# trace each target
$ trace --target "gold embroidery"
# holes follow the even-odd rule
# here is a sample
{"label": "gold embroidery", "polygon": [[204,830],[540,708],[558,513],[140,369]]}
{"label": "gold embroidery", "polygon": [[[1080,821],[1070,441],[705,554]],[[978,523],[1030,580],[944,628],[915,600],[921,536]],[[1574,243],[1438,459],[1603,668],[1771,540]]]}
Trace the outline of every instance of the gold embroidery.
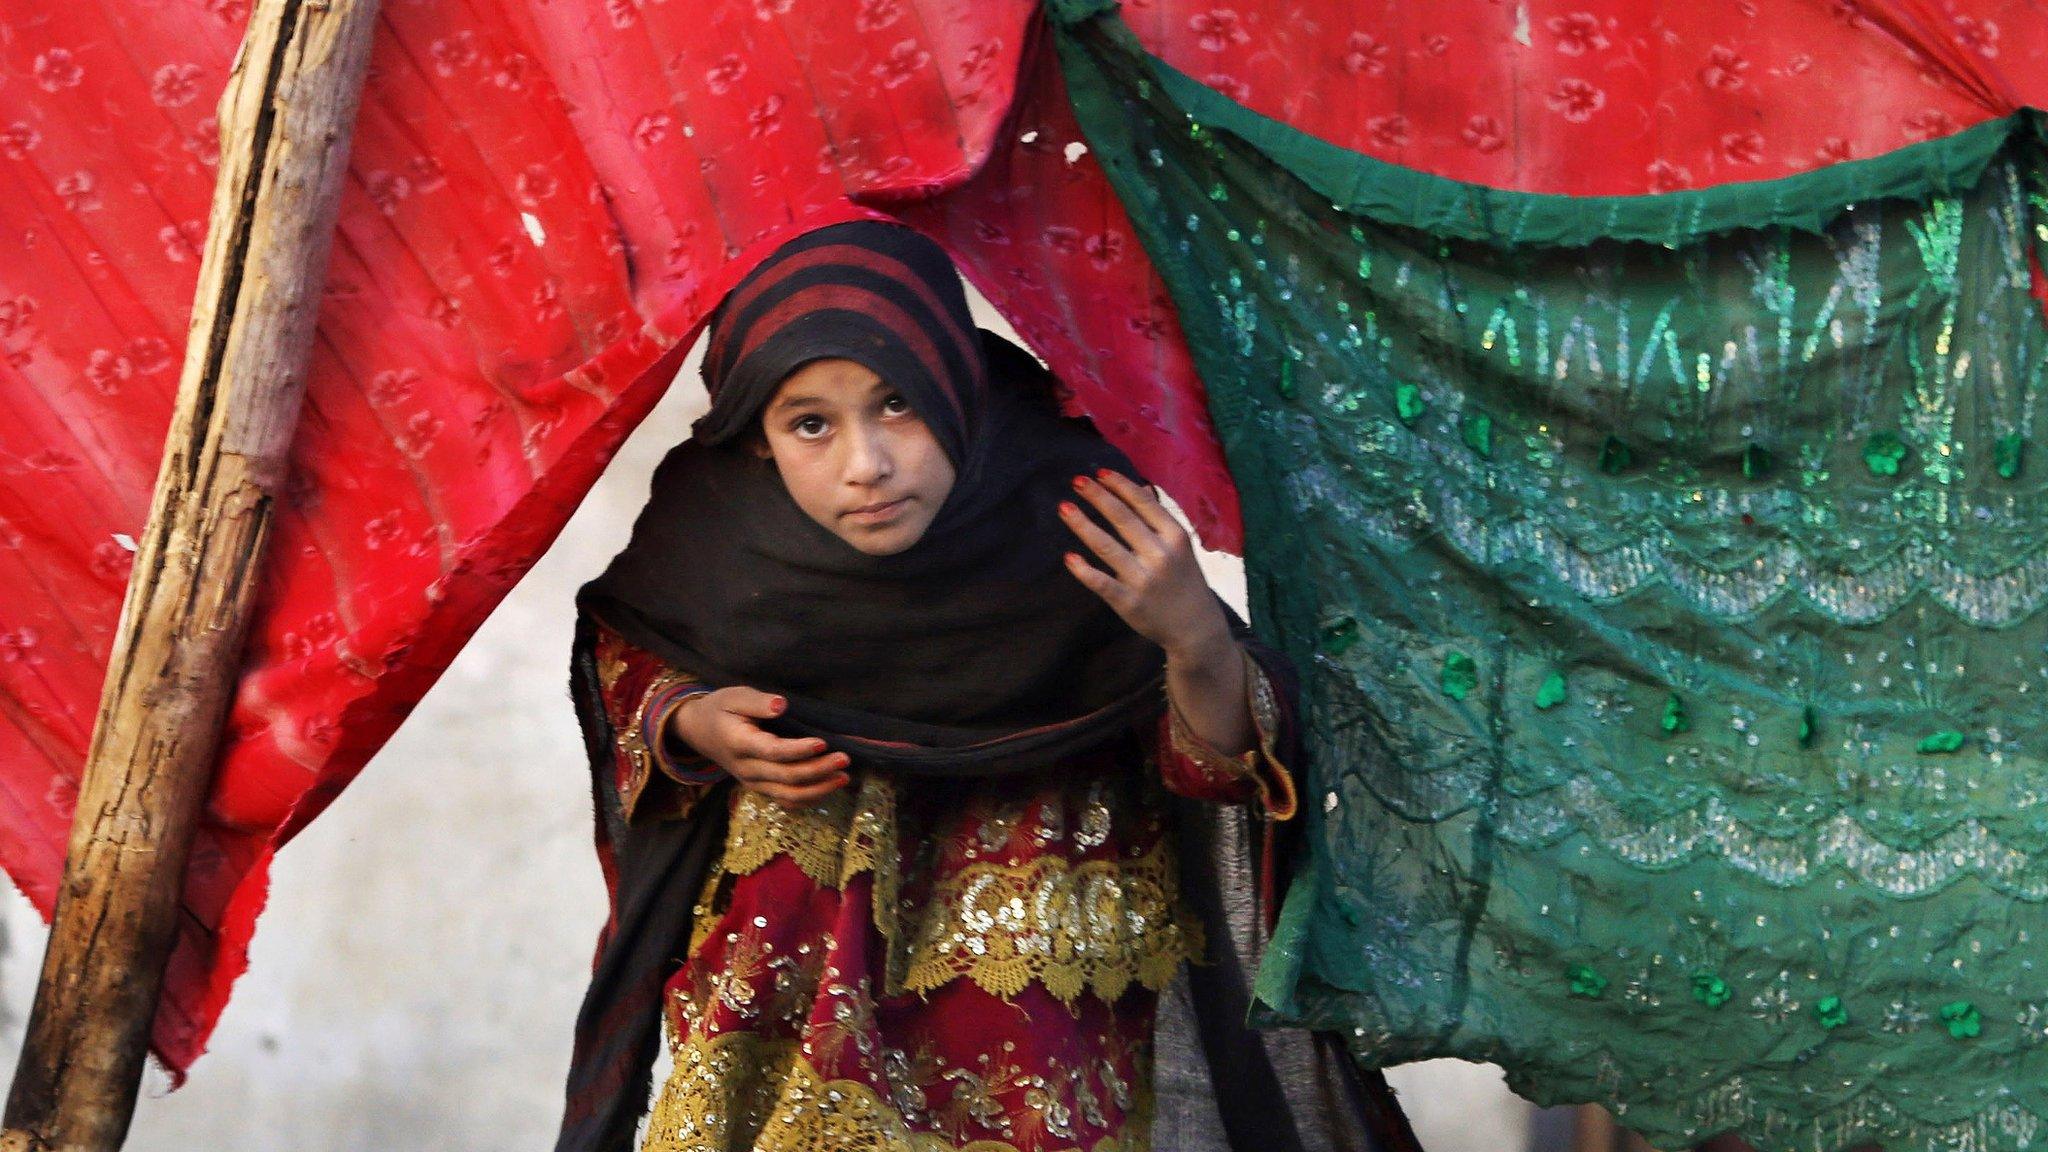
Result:
{"label": "gold embroidery", "polygon": [[[1020,1152],[1017,1144],[981,1139],[958,1145],[939,1133],[914,1129],[901,1106],[857,1080],[827,1078],[819,1072],[798,1043],[743,1032],[673,1043],[674,1066],[653,1109],[642,1152]],[[1122,1132],[1096,1141],[1089,1152],[1148,1152],[1151,1104],[1148,1086],[1140,1084]],[[1040,1125],[1072,1112],[1063,1099],[1076,1089],[1043,1077],[1016,1077],[1030,1102],[1045,1110],[1035,1114]],[[951,1082],[956,1101],[966,1080],[981,1079],[961,1068],[921,1086],[907,1083],[897,1095],[915,1114],[929,1092]],[[1084,1080],[1077,1069],[1067,1079]],[[990,1118],[1002,1120],[1000,1107]],[[1077,1145],[1063,1152],[1082,1152]]]}
{"label": "gold embroidery", "polygon": [[619,743],[633,765],[634,790],[649,778],[650,773],[659,766],[651,749],[646,744],[644,736],[647,706],[664,690],[679,684],[694,682],[694,678],[673,670],[665,670],[654,678],[641,693],[630,719],[617,733]]}
{"label": "gold embroidery", "polygon": [[988,863],[967,866],[938,885],[911,937],[905,989],[923,993],[964,975],[990,994],[1009,999],[1035,980],[1056,998],[1069,1003],[1089,988],[1106,1001],[1114,1001],[1134,981],[1155,992],[1165,986],[1182,960],[1202,954],[1201,924],[1179,907],[1177,872],[1168,841],[1162,839],[1143,858],[1075,862],[1054,855],[1019,865]]}
{"label": "gold embroidery", "polygon": [[627,663],[621,651],[622,643],[608,633],[602,633],[595,647],[597,671],[602,689],[606,692],[610,692],[626,669]]}
{"label": "gold embroidery", "polygon": [[830,794],[822,803],[809,809],[791,810],[744,788],[735,802],[722,859],[711,878],[696,912],[700,927],[693,932],[692,955],[711,918],[706,915],[722,876],[741,876],[753,873],[778,856],[787,856],[817,886],[841,890],[856,876],[867,872],[873,875],[872,920],[888,945],[889,965],[884,977],[891,989],[901,986],[896,910],[901,883],[898,854],[894,784],[879,775],[864,774],[849,788]]}
{"label": "gold embroidery", "polygon": [[[750,874],[779,856],[787,856],[817,886],[840,889],[862,872],[873,873],[872,919],[885,944],[884,993],[927,992],[964,975],[990,994],[1009,999],[1035,980],[1066,1004],[1088,989],[1112,1002],[1134,982],[1156,992],[1169,983],[1179,962],[1202,953],[1202,926],[1178,904],[1178,879],[1170,842],[1162,839],[1140,859],[1115,858],[1077,863],[1055,854],[1016,865],[988,862],[969,865],[939,881],[918,908],[902,908],[894,787],[886,779],[871,775],[812,809],[791,811],[748,791],[739,793],[723,858],[698,903],[691,955],[717,921],[724,877]],[[1007,810],[997,809],[970,836],[986,840],[987,821],[1002,823]],[[1087,813],[1106,809],[1095,789]]]}
{"label": "gold embroidery", "polygon": [[829,794],[818,806],[792,811],[750,790],[743,789],[733,811],[721,868],[737,876],[755,872],[777,856],[789,856],[817,886],[838,889],[859,873],[874,870],[884,855],[881,845],[895,845],[895,808],[893,787],[885,778],[864,774],[854,787]]}

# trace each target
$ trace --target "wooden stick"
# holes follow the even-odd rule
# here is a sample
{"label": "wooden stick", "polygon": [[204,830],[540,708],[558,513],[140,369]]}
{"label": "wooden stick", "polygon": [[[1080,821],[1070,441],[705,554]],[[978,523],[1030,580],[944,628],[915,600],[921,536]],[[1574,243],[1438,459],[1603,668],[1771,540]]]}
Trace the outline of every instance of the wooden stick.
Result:
{"label": "wooden stick", "polygon": [[178,395],[149,518],[139,546],[98,712],[40,983],[7,1106],[0,1148],[57,1152],[114,1152],[131,1122],[166,959],[172,946],[187,854],[238,675],[247,617],[301,402],[324,273],[377,9],[376,0],[258,0],[219,107],[220,166]]}

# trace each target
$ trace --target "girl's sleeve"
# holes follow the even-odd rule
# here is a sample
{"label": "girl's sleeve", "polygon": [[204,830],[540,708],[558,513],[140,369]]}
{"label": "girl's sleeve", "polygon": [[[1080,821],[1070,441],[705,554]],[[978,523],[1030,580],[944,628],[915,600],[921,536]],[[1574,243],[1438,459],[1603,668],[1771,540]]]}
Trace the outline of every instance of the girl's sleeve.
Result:
{"label": "girl's sleeve", "polygon": [[716,765],[670,735],[668,721],[674,710],[689,698],[707,690],[701,683],[601,626],[597,629],[596,660],[608,720],[615,735],[614,772],[623,815],[629,822],[637,818],[677,818],[687,815],[723,774]]}
{"label": "girl's sleeve", "polygon": [[1289,820],[1297,810],[1296,788],[1288,762],[1296,744],[1291,702],[1275,689],[1275,679],[1251,650],[1241,648],[1245,662],[1248,706],[1256,730],[1257,746],[1240,756],[1231,756],[1211,747],[1193,732],[1169,697],[1166,715],[1162,718],[1159,762],[1164,785],[1171,791],[1189,798],[1224,803],[1257,802],[1269,820]]}

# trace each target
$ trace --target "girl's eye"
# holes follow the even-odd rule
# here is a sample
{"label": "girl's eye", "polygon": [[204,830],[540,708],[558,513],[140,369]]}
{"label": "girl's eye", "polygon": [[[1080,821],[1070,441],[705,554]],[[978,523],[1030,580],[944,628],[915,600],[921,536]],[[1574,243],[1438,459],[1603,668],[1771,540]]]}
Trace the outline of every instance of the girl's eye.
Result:
{"label": "girl's eye", "polygon": [[882,407],[884,413],[892,416],[909,414],[912,410],[909,401],[900,394],[892,394],[883,400]]}
{"label": "girl's eye", "polygon": [[828,427],[827,423],[822,417],[814,415],[800,417],[790,425],[791,431],[800,438],[816,438],[823,435]]}

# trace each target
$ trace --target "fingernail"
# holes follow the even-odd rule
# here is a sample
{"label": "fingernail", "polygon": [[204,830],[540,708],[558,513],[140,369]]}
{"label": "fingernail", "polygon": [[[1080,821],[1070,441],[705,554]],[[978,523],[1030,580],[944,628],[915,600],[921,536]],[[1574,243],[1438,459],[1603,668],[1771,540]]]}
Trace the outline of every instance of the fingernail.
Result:
{"label": "fingernail", "polygon": [[1064,559],[1069,565],[1081,563],[1080,558],[1076,553],[1069,551],[1064,554]]}
{"label": "fingernail", "polygon": [[1075,476],[1072,482],[1072,486],[1078,491],[1084,490],[1091,482],[1086,476]]}
{"label": "fingernail", "polygon": [[1112,470],[1105,468],[1098,470],[1097,477],[1105,481],[1111,479],[1114,474]]}
{"label": "fingernail", "polygon": [[1064,515],[1078,515],[1078,510],[1077,506],[1070,502],[1062,502],[1059,506],[1060,512]]}
{"label": "fingernail", "polygon": [[771,702],[771,709],[779,713],[788,707],[786,698],[777,696]]}

